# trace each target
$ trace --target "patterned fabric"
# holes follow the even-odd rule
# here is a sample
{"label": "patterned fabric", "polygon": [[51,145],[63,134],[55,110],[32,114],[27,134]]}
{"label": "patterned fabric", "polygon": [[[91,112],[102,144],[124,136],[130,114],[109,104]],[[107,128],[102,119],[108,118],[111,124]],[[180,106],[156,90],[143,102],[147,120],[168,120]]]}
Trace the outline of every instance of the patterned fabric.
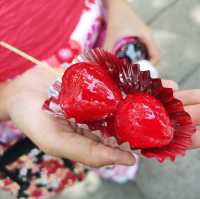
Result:
{"label": "patterned fabric", "polygon": [[[19,198],[33,198],[42,199],[50,197],[61,191],[67,187],[84,178],[86,171],[84,167],[72,161],[59,159],[45,154],[36,148],[28,152],[27,154],[20,157],[15,161],[4,168],[1,168],[0,177],[0,188],[11,193]],[[106,24],[103,6],[101,0],[85,0],[85,8],[75,30],[73,31],[69,40],[65,47],[56,52],[55,55],[47,60],[49,64],[55,67],[65,66],[71,63],[76,56],[85,49],[99,45],[104,41],[102,40],[105,30]],[[3,158],[5,153],[16,143],[24,137],[23,133],[18,130],[10,121],[0,123],[0,154]]]}
{"label": "patterned fabric", "polygon": [[16,161],[8,166],[1,171],[2,177],[6,176],[0,183],[0,188],[6,191],[10,191],[11,193],[15,195],[19,198],[46,198],[51,196],[64,190],[68,186],[70,186],[76,182],[83,180],[86,171],[83,166],[74,163],[68,160],[63,160],[50,156],[46,155],[42,152],[37,149],[33,149],[29,154],[21,157]]}

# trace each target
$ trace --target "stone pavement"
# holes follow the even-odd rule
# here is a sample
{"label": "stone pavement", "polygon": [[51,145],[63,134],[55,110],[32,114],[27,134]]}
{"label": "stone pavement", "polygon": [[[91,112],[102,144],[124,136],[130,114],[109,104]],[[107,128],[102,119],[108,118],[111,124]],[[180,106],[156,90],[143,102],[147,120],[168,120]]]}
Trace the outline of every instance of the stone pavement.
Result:
{"label": "stone pavement", "polygon": [[[160,48],[161,54],[161,64],[160,71],[163,77],[176,80],[182,88],[200,88],[200,4],[200,0],[129,0],[131,6],[137,10],[151,27]],[[106,182],[102,182],[97,191],[91,194],[85,195],[85,194],[78,197],[80,199],[153,199],[200,199],[200,151],[190,151],[185,158],[178,158],[175,164],[170,162],[168,162],[162,165],[153,160],[142,159],[140,171],[136,181],[136,183],[129,183],[124,186]],[[60,196],[56,199],[72,198],[75,199],[75,197]],[[2,199],[7,199],[11,198],[3,194],[0,197]]]}

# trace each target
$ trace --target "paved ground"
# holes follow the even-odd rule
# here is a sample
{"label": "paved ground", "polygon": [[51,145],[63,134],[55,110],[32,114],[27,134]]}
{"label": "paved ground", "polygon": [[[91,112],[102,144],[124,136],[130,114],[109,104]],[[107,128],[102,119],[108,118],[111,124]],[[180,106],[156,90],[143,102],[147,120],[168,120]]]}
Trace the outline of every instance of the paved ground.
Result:
{"label": "paved ground", "polygon": [[[160,71],[163,77],[176,80],[182,88],[196,88],[200,87],[200,61],[199,57],[200,47],[200,0],[132,0],[129,5],[134,6],[152,28],[161,50],[162,61]],[[200,151],[192,151],[184,158],[179,158],[175,164],[169,162],[163,165],[159,165],[157,162],[150,160],[142,160],[141,168],[136,183],[130,183],[122,186],[106,182],[102,182],[97,191],[92,194],[77,197],[83,199],[102,199],[106,198],[111,199],[173,199],[177,198],[182,199],[200,199],[200,189],[199,185],[200,181]],[[61,196],[56,199],[72,198],[76,199],[73,197]],[[5,199],[9,197],[0,194],[0,198]]]}

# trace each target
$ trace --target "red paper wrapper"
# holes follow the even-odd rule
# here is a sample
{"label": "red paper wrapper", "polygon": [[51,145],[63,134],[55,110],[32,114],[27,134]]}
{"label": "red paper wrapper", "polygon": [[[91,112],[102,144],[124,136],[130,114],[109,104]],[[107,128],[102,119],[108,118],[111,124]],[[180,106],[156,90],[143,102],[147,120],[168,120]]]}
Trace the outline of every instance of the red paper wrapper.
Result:
{"label": "red paper wrapper", "polygon": [[[125,60],[119,59],[110,53],[100,49],[93,49],[79,56],[73,63],[88,62],[97,65],[107,71],[110,76],[116,83],[124,96],[137,92],[141,92],[155,97],[162,104],[169,116],[174,134],[172,141],[167,145],[162,147],[156,148],[141,149],[141,153],[146,157],[151,158],[156,158],[162,163],[166,158],[170,158],[173,162],[175,160],[177,155],[184,155],[186,150],[192,145],[192,136],[196,130],[192,122],[190,115],[184,110],[182,102],[179,100],[174,98],[172,88],[164,88],[160,79],[152,79],[149,71],[141,71],[139,65],[129,63]],[[115,115],[100,121],[84,122],[84,124],[77,124],[75,120],[72,122],[75,128],[79,127],[82,128],[88,128],[101,139],[104,143],[114,147],[118,146],[122,149],[126,150],[130,150],[128,143],[119,143],[115,137],[114,119]],[[44,104],[44,108],[55,115],[63,118],[64,113],[59,103],[59,95],[61,88],[62,81],[59,79],[49,88],[49,99]]]}

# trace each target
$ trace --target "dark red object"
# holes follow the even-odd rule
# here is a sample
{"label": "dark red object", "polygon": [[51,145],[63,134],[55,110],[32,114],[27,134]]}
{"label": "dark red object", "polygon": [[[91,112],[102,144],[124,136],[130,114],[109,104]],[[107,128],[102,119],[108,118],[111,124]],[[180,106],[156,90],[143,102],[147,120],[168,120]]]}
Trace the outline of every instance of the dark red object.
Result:
{"label": "dark red object", "polygon": [[34,193],[32,193],[33,197],[38,198],[42,196],[42,191],[39,189],[36,190],[32,192]]}
{"label": "dark red object", "polygon": [[60,94],[59,99],[61,105],[65,113],[66,118],[75,118],[77,122],[92,121],[102,120],[103,119],[113,115],[116,112],[118,103],[122,100],[121,92],[120,91],[116,84],[111,78],[106,71],[99,66],[100,65],[85,63],[80,63],[72,65],[69,69],[67,69],[63,76],[62,81],[62,85]]}
{"label": "dark red object", "polygon": [[165,109],[161,103],[154,97],[144,93],[137,93],[128,95],[127,99],[121,103],[115,117],[115,122],[116,136],[121,143],[128,141],[132,149],[137,148],[141,149],[157,147],[161,147],[166,145],[170,143],[173,138],[173,129],[171,125],[169,117]]}

